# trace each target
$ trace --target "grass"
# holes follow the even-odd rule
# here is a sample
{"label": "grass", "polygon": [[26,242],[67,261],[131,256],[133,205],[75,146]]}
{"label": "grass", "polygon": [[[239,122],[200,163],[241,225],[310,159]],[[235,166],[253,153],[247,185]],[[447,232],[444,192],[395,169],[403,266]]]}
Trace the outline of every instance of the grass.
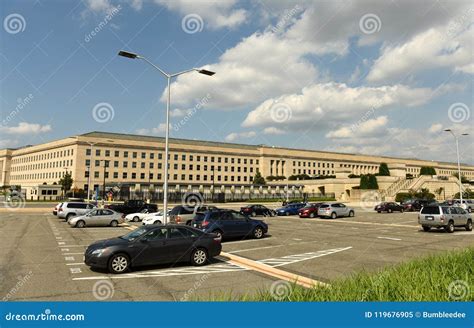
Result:
{"label": "grass", "polygon": [[[280,301],[474,301],[474,247],[459,251],[452,251],[413,260],[394,266],[385,268],[374,273],[364,272],[357,273],[347,278],[334,280],[329,288],[319,287],[308,289],[295,284],[286,287],[290,292]],[[211,300],[220,301],[276,301],[270,290],[260,290],[256,293],[237,296],[227,294],[211,296]],[[457,288],[452,286],[454,281],[460,281]]]}

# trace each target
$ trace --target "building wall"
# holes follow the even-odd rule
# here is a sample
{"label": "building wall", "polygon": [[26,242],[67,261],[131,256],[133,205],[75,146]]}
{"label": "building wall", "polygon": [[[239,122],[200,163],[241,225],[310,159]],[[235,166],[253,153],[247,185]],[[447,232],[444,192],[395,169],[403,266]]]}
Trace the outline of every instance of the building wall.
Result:
{"label": "building wall", "polygon": [[[160,189],[164,180],[164,138],[95,132],[42,144],[14,150],[0,150],[1,185],[20,185],[27,188],[40,185],[57,183],[67,170],[73,173],[74,187],[87,190],[89,170],[91,175],[91,185],[102,186],[104,177],[104,162],[108,163],[105,175],[107,185],[153,185]],[[170,185],[217,185],[250,185],[254,176],[258,169],[264,177],[272,175],[288,176],[298,174],[319,175],[335,175],[336,171],[342,170],[356,174],[376,173],[381,162],[401,168],[416,176],[422,166],[434,166],[438,174],[449,176],[457,171],[457,166],[453,163],[442,163],[432,161],[352,154],[347,154],[295,149],[175,139],[170,139],[170,158],[169,179]],[[470,179],[474,179],[474,166],[462,166],[462,174]],[[331,188],[345,190],[347,186]],[[322,185],[329,181],[320,181]]]}

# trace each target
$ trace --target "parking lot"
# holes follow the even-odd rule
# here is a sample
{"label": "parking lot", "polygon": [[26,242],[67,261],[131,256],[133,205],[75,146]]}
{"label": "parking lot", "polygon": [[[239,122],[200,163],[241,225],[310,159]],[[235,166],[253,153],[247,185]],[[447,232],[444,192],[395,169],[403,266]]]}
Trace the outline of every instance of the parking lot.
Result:
{"label": "parking lot", "polygon": [[[245,268],[223,258],[217,259],[207,266],[195,267],[184,264],[139,268],[127,274],[113,275],[106,272],[92,270],[83,264],[83,254],[86,247],[94,241],[122,235],[133,229],[140,223],[124,224],[119,227],[73,228],[50,212],[0,212],[1,253],[0,258],[1,273],[0,280],[0,293],[10,300],[95,300],[99,299],[118,300],[173,300],[208,299],[210,295],[237,294],[253,293],[257,290],[269,288],[276,279],[268,275]],[[356,208],[356,216],[351,218],[325,219],[302,219],[296,216],[264,218],[269,225],[269,235],[259,240],[251,239],[223,241],[223,251],[325,283],[361,270],[373,270],[421,256],[446,250],[463,248],[474,245],[474,233],[458,228],[455,233],[449,234],[441,231],[423,232],[417,222],[417,213],[377,213]]]}

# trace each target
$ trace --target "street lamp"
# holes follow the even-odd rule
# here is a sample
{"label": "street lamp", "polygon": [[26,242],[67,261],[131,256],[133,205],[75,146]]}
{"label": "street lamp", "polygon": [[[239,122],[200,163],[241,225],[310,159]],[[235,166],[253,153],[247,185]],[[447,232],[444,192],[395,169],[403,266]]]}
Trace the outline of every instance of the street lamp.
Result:
{"label": "street lamp", "polygon": [[[453,136],[455,138],[456,146],[457,157],[458,169],[459,191],[460,195],[460,203],[461,207],[463,203],[462,184],[462,181],[460,165],[459,143],[459,137],[450,129],[446,129],[444,131],[446,132],[450,132]],[[464,133],[460,135],[462,136],[466,136],[470,134],[467,133]]]}
{"label": "street lamp", "polygon": [[108,166],[109,161],[107,160],[103,160],[104,164],[103,179],[103,196],[102,198],[104,202],[106,198],[106,175],[107,171],[106,170]]}
{"label": "street lamp", "polygon": [[96,142],[87,142],[88,145],[89,143],[90,149],[90,158],[88,180],[88,185],[87,198],[89,202],[90,200],[91,180],[92,166],[92,158],[93,146],[98,143]]}
{"label": "street lamp", "polygon": [[169,161],[168,157],[169,151],[169,120],[170,104],[171,96],[170,87],[171,79],[180,75],[190,72],[195,71],[199,73],[204,75],[211,76],[215,74],[215,72],[203,69],[195,68],[190,69],[173,74],[169,74],[162,70],[161,68],[154,64],[145,57],[134,53],[123,51],[119,51],[118,55],[126,58],[133,59],[141,59],[143,60],[157,70],[164,76],[167,78],[167,86],[168,90],[167,95],[166,118],[165,145],[165,161],[164,184],[164,198],[163,203],[164,223],[166,224],[168,221],[168,215],[167,211],[168,203],[168,165]]}

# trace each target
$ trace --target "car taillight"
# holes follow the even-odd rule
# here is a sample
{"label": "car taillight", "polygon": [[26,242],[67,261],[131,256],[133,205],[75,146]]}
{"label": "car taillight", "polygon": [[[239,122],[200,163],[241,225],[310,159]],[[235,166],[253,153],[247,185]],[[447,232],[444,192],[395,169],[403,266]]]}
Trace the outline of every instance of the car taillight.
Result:
{"label": "car taillight", "polygon": [[216,236],[218,237],[213,238],[213,241],[216,243],[221,243],[222,237],[220,236]]}
{"label": "car taillight", "polygon": [[182,220],[180,216],[176,216],[176,217],[175,221],[179,223],[180,221],[181,223],[181,219]]}
{"label": "car taillight", "polygon": [[445,219],[444,215],[441,215],[440,219],[442,223],[443,221],[444,223],[444,219]]}
{"label": "car taillight", "polygon": [[201,225],[203,227],[205,227],[209,225],[209,221],[205,220],[204,220]]}

